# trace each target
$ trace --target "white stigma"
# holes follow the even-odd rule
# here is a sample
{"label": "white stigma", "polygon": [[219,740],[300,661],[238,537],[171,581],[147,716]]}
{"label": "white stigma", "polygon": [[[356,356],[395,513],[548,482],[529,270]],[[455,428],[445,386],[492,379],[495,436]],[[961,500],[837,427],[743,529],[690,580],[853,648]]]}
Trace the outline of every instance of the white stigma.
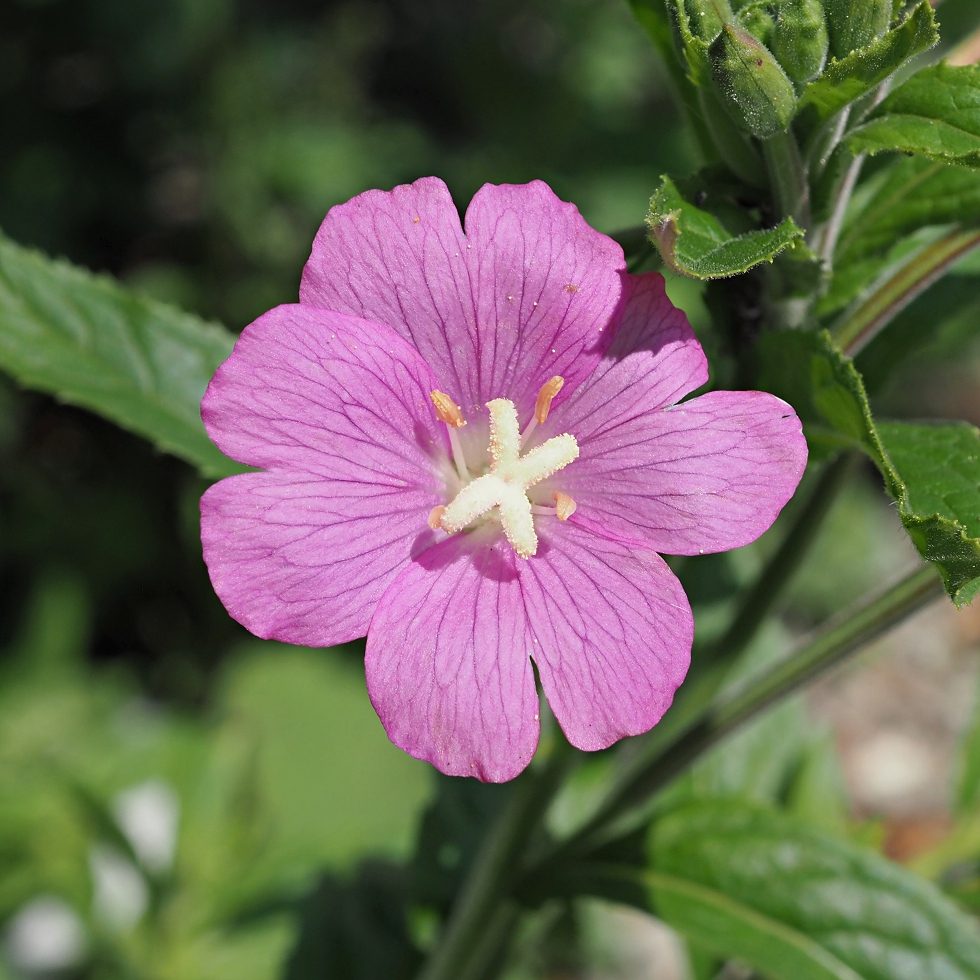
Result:
{"label": "white stigma", "polygon": [[449,534],[457,533],[495,508],[499,508],[499,515],[505,536],[520,557],[528,558],[536,553],[538,543],[532,516],[532,505],[527,493],[528,489],[562,469],[578,457],[579,451],[575,438],[567,433],[551,438],[522,457],[520,453],[522,441],[515,404],[507,399],[495,399],[487,403],[490,416],[490,472],[465,485],[439,516],[440,526]]}

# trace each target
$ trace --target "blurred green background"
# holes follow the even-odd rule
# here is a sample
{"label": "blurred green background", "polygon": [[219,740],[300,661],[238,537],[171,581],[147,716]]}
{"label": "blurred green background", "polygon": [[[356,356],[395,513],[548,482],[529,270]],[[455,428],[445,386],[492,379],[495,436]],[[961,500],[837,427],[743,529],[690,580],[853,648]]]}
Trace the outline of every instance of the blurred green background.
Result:
{"label": "blurred green background", "polygon": [[[322,871],[346,872],[366,855],[406,857],[432,786],[430,771],[389,746],[365,694],[359,646],[330,651],[293,650],[253,640],[228,618],[211,590],[199,552],[197,502],[205,484],[188,467],[83,411],[16,388],[0,376],[0,924],[5,930],[0,971],[110,978],[269,978],[280,975],[295,938],[295,903]],[[276,303],[293,301],[314,232],[328,207],[362,191],[437,173],[463,206],[480,184],[544,178],[603,232],[638,225],[661,172],[687,172],[697,164],[653,51],[622,0],[5,0],[0,5],[0,226],[13,239],[117,276],[133,288],[220,320],[235,331]],[[877,580],[904,555],[898,534],[893,552],[867,547],[893,519],[868,476],[845,495],[831,522],[853,532],[828,535],[795,591],[791,624],[811,624]],[[767,548],[765,541],[702,577],[686,572],[707,624]],[[973,25],[975,0],[946,0],[940,11],[948,40]],[[674,281],[669,286],[701,331],[708,331],[698,286]],[[937,412],[978,419],[972,374],[960,402]],[[954,349],[950,337],[929,356],[940,375]],[[46,963],[30,931],[44,928],[51,959]]]}

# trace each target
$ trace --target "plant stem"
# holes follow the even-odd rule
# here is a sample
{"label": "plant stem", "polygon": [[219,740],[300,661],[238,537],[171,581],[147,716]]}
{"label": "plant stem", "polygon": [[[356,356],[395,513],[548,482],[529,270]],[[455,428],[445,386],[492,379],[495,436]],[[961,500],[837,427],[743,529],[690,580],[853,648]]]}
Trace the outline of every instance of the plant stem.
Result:
{"label": "plant stem", "polygon": [[831,330],[835,340],[847,355],[853,357],[861,350],[910,303],[948,271],[950,267],[970,252],[980,247],[980,231],[958,228],[914,256],[875,288],[869,296],[844,313]]}
{"label": "plant stem", "polygon": [[486,954],[481,938],[490,923],[502,922],[501,904],[508,897],[513,876],[528,843],[539,827],[541,817],[559,786],[561,778],[572,758],[571,747],[559,735],[551,756],[540,770],[529,770],[518,780],[508,801],[485,839],[454,905],[441,941],[419,974],[418,980],[457,980],[476,975]]}
{"label": "plant stem", "polygon": [[737,613],[721,638],[706,649],[699,658],[703,664],[723,659],[730,662],[745,650],[799,567],[823,523],[853,464],[853,457],[849,454],[841,454],[826,466],[792,526],[742,601]]}
{"label": "plant stem", "polygon": [[834,256],[848,206],[866,157],[862,154],[853,159],[847,169],[837,192],[832,213],[822,233],[819,249],[819,254],[828,267],[832,267]]}
{"label": "plant stem", "polygon": [[[601,832],[627,811],[647,801],[680,774],[723,737],[759,714],[774,703],[791,694],[943,593],[943,583],[932,565],[918,569],[877,597],[823,626],[793,654],[758,677],[752,678],[734,692],[709,705],[653,760],[614,791],[591,820],[560,848],[561,855],[588,853],[596,844]],[[558,857],[554,852],[549,864]]]}
{"label": "plant stem", "polygon": [[808,227],[810,220],[809,189],[798,146],[793,135],[786,131],[763,141],[762,146],[773,196],[782,217],[791,217],[804,229]]}

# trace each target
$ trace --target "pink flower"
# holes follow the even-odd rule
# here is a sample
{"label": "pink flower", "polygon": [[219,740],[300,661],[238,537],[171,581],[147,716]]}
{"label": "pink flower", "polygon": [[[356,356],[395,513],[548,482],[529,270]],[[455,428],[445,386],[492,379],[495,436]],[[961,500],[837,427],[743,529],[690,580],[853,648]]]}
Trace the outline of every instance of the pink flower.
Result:
{"label": "pink flower", "polygon": [[798,484],[807,458],[800,422],[789,405],[766,393],[717,391],[677,404],[708,379],[706,361],[684,315],[670,305],[660,275],[627,276],[620,246],[593,230],[543,183],[482,188],[466,212],[466,236],[445,184],[432,177],[388,192],[370,191],[328,212],[301,281],[300,304],[277,307],[249,325],[209,386],[201,411],[210,436],[228,456],[262,470],[231,477],[212,486],[201,501],[204,553],[216,591],[233,617],[261,637],[314,646],[331,646],[367,634],[366,669],[369,695],[393,743],[447,773],[501,782],[517,775],[531,760],[540,733],[533,660],[553,713],[573,746],[592,751],[648,730],[660,720],[688,669],[694,622],[681,586],[657,552],[686,555],[728,550],[751,542],[769,527]]}

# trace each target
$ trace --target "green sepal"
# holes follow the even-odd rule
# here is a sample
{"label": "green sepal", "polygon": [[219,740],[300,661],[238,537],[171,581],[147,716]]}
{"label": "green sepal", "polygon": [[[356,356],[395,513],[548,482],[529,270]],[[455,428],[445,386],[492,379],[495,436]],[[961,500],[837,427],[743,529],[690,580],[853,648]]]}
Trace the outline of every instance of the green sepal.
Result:
{"label": "green sepal", "polygon": [[821,76],[806,87],[800,97],[798,113],[802,116],[815,116],[821,120],[828,119],[843,108],[865,95],[890,76],[911,58],[935,45],[939,40],[939,33],[932,8],[927,0],[922,0],[903,22],[867,46],[852,52],[839,60],[832,60]]}
{"label": "green sepal", "polygon": [[723,105],[737,125],[758,138],[764,139],[785,131],[795,111],[796,95],[793,84],[765,45],[743,28],[732,24],[726,24],[710,48],[708,54],[712,77]]}
{"label": "green sepal", "polygon": [[943,62],[918,72],[886,98],[869,119],[849,136],[847,142],[853,152],[879,153],[886,150],[920,155],[943,163],[980,168],[980,66],[953,66]]}
{"label": "green sepal", "polygon": [[826,60],[829,42],[825,18],[819,0],[781,0],[778,7],[770,45],[774,55],[790,79],[799,83],[808,81],[821,72]]}
{"label": "green sepal", "polygon": [[831,54],[837,58],[843,58],[852,52],[866,47],[886,32],[893,17],[893,0],[824,0],[824,8],[827,20]]}
{"label": "green sepal", "polygon": [[921,555],[939,569],[950,597],[958,606],[970,602],[980,589],[980,432],[966,423],[914,424],[901,422],[876,423],[872,415],[863,381],[853,362],[840,351],[827,331],[809,332],[796,331],[765,335],[756,347],[757,369],[756,384],[792,403],[801,419],[814,458],[846,448],[862,449],[878,467],[888,491],[896,502],[902,522]]}
{"label": "green sepal", "polygon": [[647,222],[652,239],[659,248],[665,264],[674,272],[699,279],[725,278],[742,273],[763,262],[772,261],[778,253],[802,239],[805,233],[791,219],[787,219],[774,228],[732,234],[715,215],[686,201],[672,180],[664,175],[661,186],[651,199]]}

